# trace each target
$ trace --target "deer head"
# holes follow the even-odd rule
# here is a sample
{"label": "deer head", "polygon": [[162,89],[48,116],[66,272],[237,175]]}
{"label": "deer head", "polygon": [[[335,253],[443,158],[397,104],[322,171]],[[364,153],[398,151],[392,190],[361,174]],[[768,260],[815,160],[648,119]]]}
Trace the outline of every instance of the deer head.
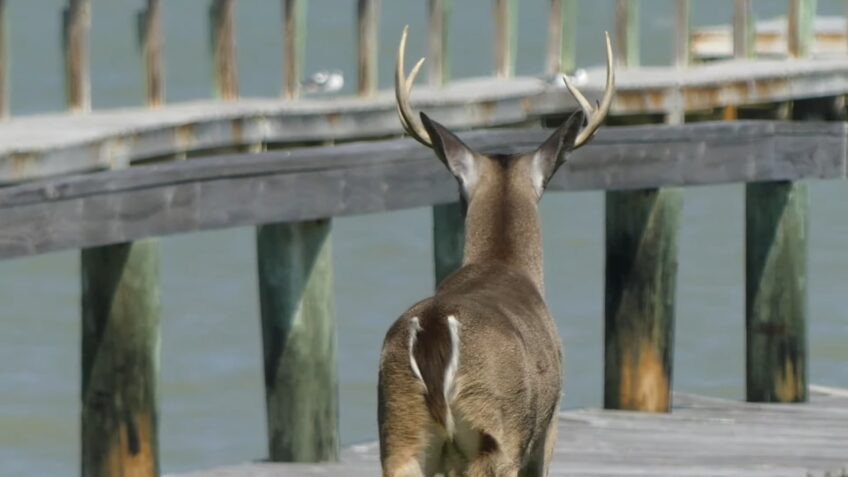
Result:
{"label": "deer head", "polygon": [[[418,122],[411,109],[409,98],[413,84],[426,58],[421,58],[413,67],[408,77],[404,72],[404,60],[408,29],[408,25],[403,30],[398,50],[395,77],[395,93],[399,118],[404,130],[420,143],[432,149],[459,182],[462,196],[466,201],[472,200],[486,161],[504,162],[505,157],[484,156],[471,149],[449,130],[422,112]],[[513,162],[527,162],[530,167],[525,167],[538,200],[548,182],[559,167],[563,164],[568,153],[588,143],[603,122],[609,110],[614,93],[615,84],[612,50],[609,35],[605,33],[607,61],[606,87],[601,101],[594,107],[565,75],[565,84],[582,109],[571,116],[534,152],[517,156]]]}

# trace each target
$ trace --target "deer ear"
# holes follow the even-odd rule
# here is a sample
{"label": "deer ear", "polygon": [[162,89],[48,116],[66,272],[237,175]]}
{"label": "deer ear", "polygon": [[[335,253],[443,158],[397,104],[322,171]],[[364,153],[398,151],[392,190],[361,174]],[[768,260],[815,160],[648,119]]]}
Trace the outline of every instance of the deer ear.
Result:
{"label": "deer ear", "polygon": [[585,116],[582,111],[576,111],[533,153],[532,181],[540,197],[542,191],[556,171],[565,161],[567,153],[574,149],[574,145],[576,138],[583,126]]}
{"label": "deer ear", "polygon": [[420,113],[421,120],[430,137],[436,155],[447,167],[460,183],[466,197],[470,197],[470,193],[477,181],[478,173],[475,161],[475,152],[465,144],[455,135],[446,128],[423,113]]}

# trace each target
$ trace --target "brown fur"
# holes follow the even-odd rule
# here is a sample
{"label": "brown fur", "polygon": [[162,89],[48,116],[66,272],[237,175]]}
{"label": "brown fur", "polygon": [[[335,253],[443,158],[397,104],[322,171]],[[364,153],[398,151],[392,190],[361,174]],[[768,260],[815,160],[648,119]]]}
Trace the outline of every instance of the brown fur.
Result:
{"label": "brown fur", "polygon": [[[562,350],[557,330],[543,299],[541,231],[537,204],[541,192],[534,187],[535,155],[485,157],[472,152],[450,133],[423,117],[438,155],[467,188],[462,191],[467,201],[465,256],[463,266],[441,284],[435,295],[412,306],[388,329],[380,360],[378,413],[383,475],[392,477],[444,475],[493,476],[545,476],[553,453],[562,379]],[[571,121],[539,150],[553,145],[543,171],[548,176],[553,173],[572,143],[583,116]],[[459,355],[458,366],[449,403],[444,398],[445,373],[452,357],[452,341],[447,319],[452,315],[458,322]],[[410,359],[410,333],[416,333],[412,353],[424,383],[415,375]],[[447,425],[448,412],[456,424],[452,435]],[[416,331],[413,318],[417,318],[421,329]]]}

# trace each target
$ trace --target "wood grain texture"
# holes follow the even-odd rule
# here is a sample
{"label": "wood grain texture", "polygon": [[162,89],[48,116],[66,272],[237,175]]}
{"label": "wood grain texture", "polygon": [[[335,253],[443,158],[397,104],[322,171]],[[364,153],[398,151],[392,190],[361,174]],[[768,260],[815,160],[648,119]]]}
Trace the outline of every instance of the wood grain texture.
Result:
{"label": "wood grain texture", "polygon": [[[200,230],[267,223],[297,221],[433,205],[457,201],[456,183],[431,151],[408,139],[369,143],[354,143],[331,147],[276,151],[259,154],[223,156],[37,181],[0,189],[0,257],[23,256],[57,250],[123,242],[147,237]],[[601,129],[592,143],[576,152],[549,184],[551,190],[618,190],[673,186],[846,177],[846,131],[844,123],[743,122],[705,123],[676,126],[644,126]],[[548,137],[546,130],[496,130],[465,133],[459,135],[470,145],[483,151],[530,151]]]}
{"label": "wood grain texture", "polygon": [[234,100],[239,96],[238,75],[238,68],[236,60],[235,41],[235,0],[212,0],[209,11],[210,46],[213,62],[214,93],[218,98],[228,101]]}
{"label": "wood grain texture", "polygon": [[158,107],[164,102],[164,89],[162,65],[162,53],[163,41],[161,29],[161,0],[147,0],[146,8],[138,13],[139,47],[142,57],[144,75],[145,95],[147,106]]}
{"label": "wood grain texture", "polygon": [[90,0],[68,0],[67,6],[63,11],[63,35],[62,33],[64,61],[66,101],[69,110],[73,112],[88,112],[91,108],[88,37],[91,21],[91,7]]}
{"label": "wood grain texture", "polygon": [[[675,410],[670,414],[651,414],[622,411],[611,412],[593,409],[571,410],[560,413],[559,434],[550,475],[560,477],[658,476],[664,477],[841,477],[848,474],[848,398],[813,394],[810,403],[801,405],[755,404],[674,393]],[[306,465],[254,463],[173,475],[169,477],[284,477],[318,475],[341,475],[356,477],[379,475],[378,443],[366,443],[354,446],[342,452],[342,464]]]}
{"label": "wood grain texture", "polygon": [[300,93],[300,84],[303,73],[303,66],[307,28],[306,18],[307,0],[283,0],[283,47],[284,51],[283,64],[283,99],[296,99]]}
{"label": "wood grain texture", "polygon": [[329,219],[259,227],[257,234],[258,267],[262,320],[265,381],[270,460],[278,462],[316,462],[337,460],[339,449],[338,416],[338,388],[336,350],[336,338],[331,245],[331,224]]}
{"label": "wood grain texture", "polygon": [[358,26],[358,75],[357,92],[359,96],[370,97],[376,93],[378,84],[378,68],[379,20],[380,0],[358,0],[357,18]]}
{"label": "wood grain texture", "polygon": [[82,452],[82,476],[87,477],[103,477],[124,476],[154,477],[159,475],[158,440],[158,371],[160,340],[159,255],[158,240],[86,249],[81,254],[82,292],[82,418],[81,432]]}
{"label": "wood grain texture", "polygon": [[493,10],[494,24],[494,40],[495,76],[499,78],[509,78],[514,76],[516,60],[518,30],[518,0],[494,0]]}
{"label": "wood grain texture", "polygon": [[570,73],[574,70],[576,62],[577,0],[550,0],[550,12],[548,18],[548,32],[546,60],[545,70],[547,74],[564,73]]}

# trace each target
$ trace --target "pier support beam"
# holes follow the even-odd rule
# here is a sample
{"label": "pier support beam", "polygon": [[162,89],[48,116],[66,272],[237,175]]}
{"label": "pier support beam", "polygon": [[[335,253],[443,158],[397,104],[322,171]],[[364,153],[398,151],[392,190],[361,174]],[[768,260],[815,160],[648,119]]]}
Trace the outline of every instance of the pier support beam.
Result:
{"label": "pier support beam", "polygon": [[331,250],[331,221],[327,219],[296,223],[264,225],[258,228],[257,241],[259,287],[261,304],[269,451],[269,460],[277,462],[303,462],[336,461],[339,455],[338,420],[338,391],[336,353],[336,337]]}
{"label": "pier support beam", "polygon": [[146,240],[83,250],[81,258],[82,288],[82,473],[83,477],[140,476],[159,476],[158,443],[158,371],[160,338],[159,247],[157,240]]}
{"label": "pier support beam", "polygon": [[605,409],[621,409],[660,412],[670,411],[671,402],[675,296],[677,268],[677,246],[679,218],[682,205],[682,192],[675,189],[633,191],[610,191],[606,196],[605,334],[604,403]]}

